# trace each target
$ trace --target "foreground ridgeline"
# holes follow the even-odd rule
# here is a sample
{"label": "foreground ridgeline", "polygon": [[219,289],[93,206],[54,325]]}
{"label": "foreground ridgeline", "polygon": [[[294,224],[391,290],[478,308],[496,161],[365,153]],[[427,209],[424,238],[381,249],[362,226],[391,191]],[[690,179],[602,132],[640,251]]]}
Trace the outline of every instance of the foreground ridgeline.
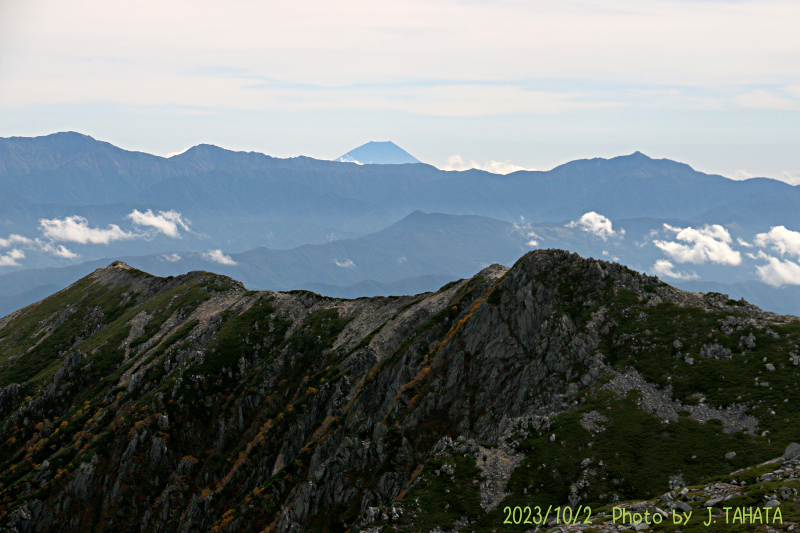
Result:
{"label": "foreground ridgeline", "polygon": [[161,279],[116,262],[42,301],[0,319],[0,531],[33,532],[93,531],[158,532],[524,531],[549,527],[702,531],[716,531],[790,527],[800,519],[798,499],[800,403],[800,323],[796,317],[776,315],[716,293],[687,293],[618,265],[553,249],[527,253],[510,269],[494,264],[473,277],[421,295],[338,300],[303,291],[254,293],[230,278],[205,272]]}

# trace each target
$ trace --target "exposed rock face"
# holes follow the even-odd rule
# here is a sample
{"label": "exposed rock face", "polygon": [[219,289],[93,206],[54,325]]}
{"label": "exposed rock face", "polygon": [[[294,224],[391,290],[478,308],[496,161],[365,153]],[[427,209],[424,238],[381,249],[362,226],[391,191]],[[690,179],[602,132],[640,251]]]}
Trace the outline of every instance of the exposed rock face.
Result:
{"label": "exposed rock face", "polygon": [[[554,250],[527,253],[511,270],[496,264],[434,293],[395,298],[333,299],[306,292],[252,292],[228,278],[201,272],[161,280],[117,263],[6,319],[0,330],[0,400],[2,455],[0,462],[0,530],[13,531],[331,531],[392,525],[401,530],[421,521],[440,531],[480,531],[517,497],[577,506],[666,489],[675,475],[695,479],[706,472],[688,457],[645,479],[636,478],[613,437],[634,418],[654,440],[661,438],[665,425],[678,427],[675,446],[687,446],[684,428],[697,426],[714,442],[750,447],[750,454],[714,455],[725,467],[770,456],[782,430],[772,421],[789,415],[792,402],[761,406],[761,392],[780,386],[798,372],[785,355],[797,349],[792,320],[716,295],[689,294],[617,265]],[[761,356],[776,366],[768,386],[752,385],[762,366]],[[722,381],[733,389],[740,398],[726,396]],[[771,437],[755,437],[765,426]],[[712,371],[718,381],[702,381]]]}
{"label": "exposed rock face", "polygon": [[745,414],[748,408],[744,405],[733,404],[723,409],[715,409],[706,405],[686,405],[672,399],[672,391],[670,385],[662,391],[647,381],[633,369],[626,374],[618,374],[604,387],[621,395],[625,395],[632,390],[638,391],[641,395],[637,405],[643,409],[667,421],[679,421],[678,411],[688,411],[688,417],[701,422],[705,422],[711,419],[721,420],[725,433],[733,433],[744,431],[753,434],[758,426],[758,419],[750,415]]}

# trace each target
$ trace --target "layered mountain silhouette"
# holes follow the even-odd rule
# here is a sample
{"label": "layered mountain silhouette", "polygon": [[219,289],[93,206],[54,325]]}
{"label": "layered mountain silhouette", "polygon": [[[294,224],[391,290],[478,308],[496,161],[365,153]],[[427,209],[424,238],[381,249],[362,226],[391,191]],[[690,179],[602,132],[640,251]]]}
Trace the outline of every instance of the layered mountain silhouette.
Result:
{"label": "layered mountain silhouette", "polygon": [[[766,261],[752,245],[754,236],[777,226],[800,230],[800,188],[765,178],[738,181],[695,171],[688,165],[639,153],[607,159],[598,158],[573,161],[547,171],[521,171],[503,176],[475,169],[462,172],[443,171],[426,164],[355,164],[302,157],[283,159],[253,152],[236,152],[204,143],[170,158],[129,151],[70,131],[41,137],[0,139],[0,240],[16,233],[37,244],[16,245],[18,260],[6,255],[13,246],[0,248],[0,274],[8,285],[0,297],[0,313],[33,300],[55,286],[61,287],[116,257],[162,275],[176,275],[194,268],[225,271],[255,289],[313,288],[341,297],[430,290],[446,277],[466,276],[471,269],[495,262],[509,264],[530,248],[567,248],[592,257],[618,258],[637,270],[651,272],[657,260],[672,259],[653,243],[668,240],[691,247],[667,229],[721,225],[732,236],[729,245],[739,251],[741,262],[724,264],[701,257],[695,262],[673,263],[677,283],[691,283],[692,290],[723,290],[782,312],[800,312],[792,291],[765,286],[758,270]],[[143,237],[113,240],[103,243],[47,240],[40,221],[82,217],[89,228],[107,229],[116,224],[127,234],[141,233],[127,216],[150,209],[154,213],[176,211],[190,224],[177,238],[153,231]],[[606,217],[616,233],[604,236],[574,223],[590,211]],[[349,153],[361,163],[379,160],[357,154],[406,153],[391,143],[369,143]],[[474,217],[458,219],[452,234],[442,229],[437,214]],[[236,265],[210,262],[209,250],[219,250]],[[53,255],[56,246],[65,245],[76,257]],[[48,276],[23,271],[47,269]],[[397,252],[401,245],[417,253]]]}
{"label": "layered mountain silhouette", "polygon": [[370,210],[382,211],[397,219],[415,210],[482,215],[508,220],[550,221],[574,218],[592,209],[612,219],[647,217],[680,219],[698,222],[753,224],[763,223],[798,224],[800,189],[774,179],[736,181],[695,171],[688,165],[664,159],[652,159],[641,153],[607,159],[598,158],[570,162],[548,171],[520,171],[505,176],[474,169],[462,172],[445,172],[428,165],[350,165],[301,157],[280,159],[252,152],[235,152],[203,144],[168,159],[147,154],[127,151],[78,133],[60,133],[43,137],[0,139],[0,173],[7,211],[23,204],[60,204],[75,205],[147,202],[185,210],[196,209],[291,216],[285,201],[306,201],[307,208],[300,209],[299,217],[336,218],[337,210],[357,210],[358,217]]}

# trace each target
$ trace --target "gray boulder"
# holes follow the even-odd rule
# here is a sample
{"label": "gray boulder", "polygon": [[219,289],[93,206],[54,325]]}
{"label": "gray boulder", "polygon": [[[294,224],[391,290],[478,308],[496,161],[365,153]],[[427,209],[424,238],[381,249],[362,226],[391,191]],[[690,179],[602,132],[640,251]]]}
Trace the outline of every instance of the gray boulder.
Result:
{"label": "gray boulder", "polygon": [[783,461],[789,461],[800,457],[800,444],[793,442],[787,446],[783,455]]}
{"label": "gray boulder", "polygon": [[703,346],[700,351],[700,355],[706,358],[722,360],[728,360],[732,359],[732,354],[731,350],[723,347],[717,343],[709,344]]}
{"label": "gray boulder", "polygon": [[672,506],[673,508],[683,512],[688,512],[692,510],[692,507],[686,503],[681,501],[676,501]]}
{"label": "gray boulder", "polygon": [[740,346],[744,346],[751,349],[756,347],[755,338],[755,337],[752,333],[752,332],[747,335],[747,337],[743,336],[740,339]]}

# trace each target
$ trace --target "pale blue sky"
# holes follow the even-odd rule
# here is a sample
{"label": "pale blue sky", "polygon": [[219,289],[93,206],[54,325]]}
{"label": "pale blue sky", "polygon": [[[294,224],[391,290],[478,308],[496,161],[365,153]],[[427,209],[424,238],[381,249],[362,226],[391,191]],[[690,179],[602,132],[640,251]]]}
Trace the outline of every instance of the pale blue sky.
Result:
{"label": "pale blue sky", "polygon": [[369,140],[392,140],[425,162],[443,167],[454,154],[483,165],[493,160],[544,170],[571,159],[641,152],[686,162],[700,170],[731,176],[757,175],[800,182],[800,1],[677,1],[671,0],[551,1],[320,1],[275,2],[180,0],[170,2],[7,0],[0,4],[0,136],[37,135],[73,129],[130,149],[166,155],[205,141],[238,150],[255,150],[282,157],[300,155],[332,159]]}

